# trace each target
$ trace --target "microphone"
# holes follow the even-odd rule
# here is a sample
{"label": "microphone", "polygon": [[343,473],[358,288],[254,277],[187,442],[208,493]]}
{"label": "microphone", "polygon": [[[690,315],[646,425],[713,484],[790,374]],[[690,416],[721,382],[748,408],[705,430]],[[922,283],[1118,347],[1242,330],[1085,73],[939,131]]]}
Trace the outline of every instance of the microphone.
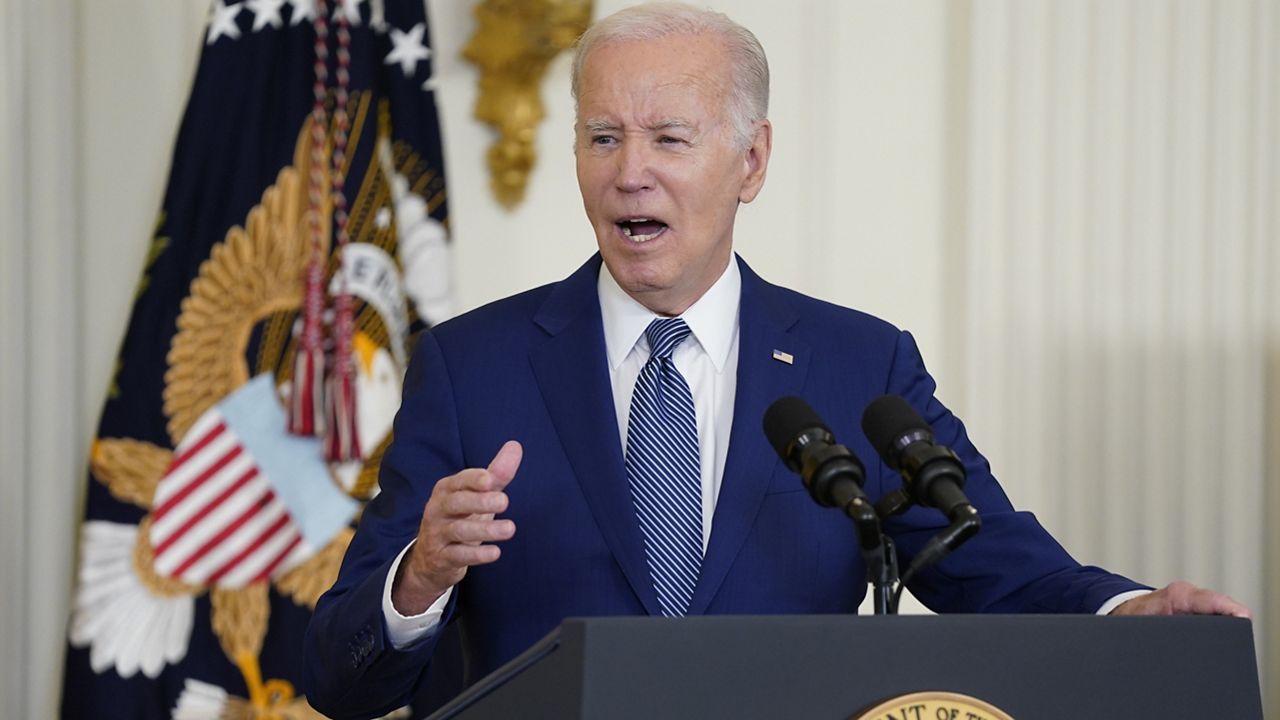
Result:
{"label": "microphone", "polygon": [[866,409],[862,418],[863,432],[887,465],[902,475],[914,499],[918,504],[939,509],[952,521],[971,516],[976,512],[962,490],[966,476],[964,466],[952,450],[935,442],[932,429],[903,398],[893,395],[885,395],[873,401]]}
{"label": "microphone", "polygon": [[812,498],[822,506],[841,508],[854,523],[869,582],[875,586],[875,607],[877,614],[896,611],[891,589],[897,578],[897,563],[892,541],[882,534],[879,515],[862,489],[865,479],[864,465],[846,446],[836,444],[832,432],[804,400],[793,395],[776,400],[767,410],[763,419],[764,432],[770,443],[789,468],[800,475]]}
{"label": "microphone", "polygon": [[813,499],[823,506],[840,508],[858,523],[864,548],[878,547],[881,541],[878,516],[862,488],[865,481],[865,468],[855,454],[843,445],[836,444],[832,432],[804,400],[793,395],[776,400],[767,410],[763,419],[764,432],[770,443],[791,470],[799,474]]}

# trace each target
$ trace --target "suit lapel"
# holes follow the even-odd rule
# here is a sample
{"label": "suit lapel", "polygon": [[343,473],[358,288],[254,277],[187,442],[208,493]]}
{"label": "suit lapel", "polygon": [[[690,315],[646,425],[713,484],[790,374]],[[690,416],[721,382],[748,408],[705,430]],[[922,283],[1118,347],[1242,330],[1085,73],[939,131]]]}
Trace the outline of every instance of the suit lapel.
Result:
{"label": "suit lapel", "polygon": [[531,362],[542,396],[589,507],[605,540],[639,599],[651,616],[660,614],[626,477],[604,348],[603,331],[596,284],[601,261],[598,255],[556,287],[534,319],[552,337],[531,352]]}
{"label": "suit lapel", "polygon": [[[777,471],[780,461],[763,436],[762,419],[766,408],[778,398],[799,393],[806,375],[810,354],[809,347],[787,333],[799,317],[779,288],[764,282],[739,260],[742,276],[738,365],[733,418],[725,468],[712,525],[712,532],[689,614],[704,614],[741,550],[763,500],[772,474]],[[791,355],[791,362],[773,358],[775,350]]]}

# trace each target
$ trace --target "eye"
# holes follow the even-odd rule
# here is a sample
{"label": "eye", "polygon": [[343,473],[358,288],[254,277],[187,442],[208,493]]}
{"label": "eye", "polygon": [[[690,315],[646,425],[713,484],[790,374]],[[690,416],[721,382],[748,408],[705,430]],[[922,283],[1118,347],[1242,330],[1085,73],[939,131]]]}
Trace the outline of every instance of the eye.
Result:
{"label": "eye", "polygon": [[610,146],[616,144],[616,139],[610,135],[595,135],[590,138],[591,145],[596,146]]}
{"label": "eye", "polygon": [[682,138],[668,135],[659,136],[659,143],[665,145],[678,145],[686,143]]}

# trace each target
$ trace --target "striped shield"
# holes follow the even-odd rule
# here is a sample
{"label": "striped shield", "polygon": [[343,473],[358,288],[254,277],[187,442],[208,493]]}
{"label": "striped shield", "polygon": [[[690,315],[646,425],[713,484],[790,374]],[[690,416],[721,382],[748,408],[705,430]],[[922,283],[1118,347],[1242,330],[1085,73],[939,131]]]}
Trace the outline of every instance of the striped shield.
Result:
{"label": "striped shield", "polygon": [[357,503],[336,487],[323,460],[318,439],[290,435],[270,374],[260,375],[202,414],[179,444],[167,472],[157,486],[150,535],[157,572],[189,584],[236,588],[283,574],[322,548],[355,515]]}

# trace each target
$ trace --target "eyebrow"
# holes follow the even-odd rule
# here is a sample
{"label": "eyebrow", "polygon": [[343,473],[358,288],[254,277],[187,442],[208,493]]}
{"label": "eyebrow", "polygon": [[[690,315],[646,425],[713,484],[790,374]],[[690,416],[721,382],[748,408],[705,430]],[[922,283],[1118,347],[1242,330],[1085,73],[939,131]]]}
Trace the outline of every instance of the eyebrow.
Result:
{"label": "eyebrow", "polygon": [[586,131],[591,132],[595,132],[615,130],[620,129],[616,125],[608,121],[599,119],[591,119],[584,121],[583,126]]}
{"label": "eyebrow", "polygon": [[[651,131],[657,131],[673,129],[685,129],[692,130],[695,126],[687,121],[679,119],[666,119],[644,129]],[[587,132],[616,131],[620,129],[619,126],[609,121],[600,119],[591,119],[584,121],[583,126]]]}
{"label": "eyebrow", "polygon": [[695,126],[687,121],[679,119],[670,119],[662,121],[655,125],[652,129],[657,130],[680,129],[692,130]]}

